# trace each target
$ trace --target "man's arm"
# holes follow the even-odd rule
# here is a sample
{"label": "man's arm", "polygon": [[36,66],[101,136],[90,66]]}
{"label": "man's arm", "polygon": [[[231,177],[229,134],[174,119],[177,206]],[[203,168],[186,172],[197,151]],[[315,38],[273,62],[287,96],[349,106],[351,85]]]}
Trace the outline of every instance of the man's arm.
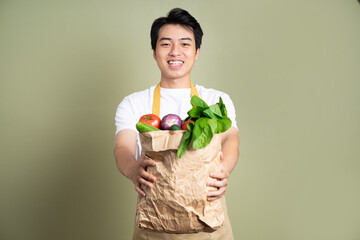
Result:
{"label": "man's arm", "polygon": [[235,167],[238,160],[239,154],[240,156],[239,147],[239,141],[238,130],[234,127],[232,127],[222,135],[222,151],[224,156],[223,162],[223,166],[226,171],[230,174],[233,170]]}
{"label": "man's arm", "polygon": [[238,130],[234,127],[232,127],[222,134],[222,154],[221,158],[222,162],[222,167],[221,172],[214,172],[210,174],[211,179],[208,182],[208,186],[218,187],[218,190],[214,191],[210,191],[208,194],[208,201],[212,201],[218,199],[225,194],[227,188],[228,182],[228,177],[235,167],[239,156],[239,141]]}
{"label": "man's arm", "polygon": [[137,135],[135,131],[130,129],[126,129],[118,132],[116,136],[114,153],[118,170],[126,177],[132,181],[135,186],[135,190],[142,195],[145,196],[145,192],[141,189],[141,185],[152,187],[156,180],[155,176],[152,175],[146,172],[146,168],[149,166],[154,166],[156,162],[144,156],[143,155],[140,159],[136,160],[136,147]]}

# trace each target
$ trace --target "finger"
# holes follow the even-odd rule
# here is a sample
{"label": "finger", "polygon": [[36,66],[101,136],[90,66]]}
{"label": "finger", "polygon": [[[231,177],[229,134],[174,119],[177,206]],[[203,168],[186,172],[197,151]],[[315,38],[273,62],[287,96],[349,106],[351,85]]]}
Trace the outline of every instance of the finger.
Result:
{"label": "finger", "polygon": [[135,186],[135,190],[141,195],[145,197],[146,194],[145,193],[140,187],[140,185],[138,182]]}
{"label": "finger", "polygon": [[140,177],[148,181],[156,182],[154,181],[156,181],[156,177],[153,175],[149,173],[144,169],[141,169],[139,173]]}
{"label": "finger", "polygon": [[223,180],[221,179],[227,178],[229,177],[229,173],[224,171],[222,172],[214,172],[210,173],[210,177],[213,178]]}
{"label": "finger", "polygon": [[154,187],[153,186],[153,183],[150,182],[145,180],[144,178],[139,178],[138,180],[140,184],[141,184],[150,188]]}
{"label": "finger", "polygon": [[227,178],[225,178],[220,181],[209,180],[207,183],[207,185],[213,187],[220,188],[224,187],[228,185],[228,181]]}
{"label": "finger", "polygon": [[157,163],[153,160],[149,158],[146,159],[141,162],[141,166],[145,168],[146,167],[151,166],[155,166],[156,164]]}
{"label": "finger", "polygon": [[223,195],[222,193],[221,195],[213,196],[208,196],[207,199],[209,201],[214,201],[220,199]]}
{"label": "finger", "polygon": [[220,198],[221,197],[208,197],[207,199],[209,202],[214,201]]}
{"label": "finger", "polygon": [[224,156],[222,150],[220,153],[220,160],[222,163]]}
{"label": "finger", "polygon": [[218,198],[222,196],[224,193],[225,195],[226,189],[226,187],[222,187],[215,191],[209,191],[207,196],[209,197],[207,198],[212,197],[218,197]]}

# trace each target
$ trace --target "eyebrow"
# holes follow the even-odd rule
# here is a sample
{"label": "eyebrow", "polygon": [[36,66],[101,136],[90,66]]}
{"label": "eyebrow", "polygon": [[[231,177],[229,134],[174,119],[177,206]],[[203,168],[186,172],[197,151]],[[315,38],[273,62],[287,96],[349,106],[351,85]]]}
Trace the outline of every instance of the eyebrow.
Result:
{"label": "eyebrow", "polygon": [[[173,39],[166,37],[161,38],[159,41],[170,40],[171,40]],[[192,39],[190,38],[184,37],[186,38],[181,38],[178,40],[185,40],[192,41]]]}

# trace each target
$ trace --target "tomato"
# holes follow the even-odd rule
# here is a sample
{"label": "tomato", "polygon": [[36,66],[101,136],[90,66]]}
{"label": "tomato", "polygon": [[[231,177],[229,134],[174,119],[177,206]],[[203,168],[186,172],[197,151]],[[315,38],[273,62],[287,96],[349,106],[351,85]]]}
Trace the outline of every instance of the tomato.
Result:
{"label": "tomato", "polygon": [[161,120],[157,115],[153,114],[145,114],[147,115],[143,115],[139,120],[139,122],[143,122],[152,126],[156,128],[160,128]]}
{"label": "tomato", "polygon": [[181,128],[183,130],[188,130],[187,124],[190,122],[194,122],[194,120],[189,120],[185,122],[184,123]]}

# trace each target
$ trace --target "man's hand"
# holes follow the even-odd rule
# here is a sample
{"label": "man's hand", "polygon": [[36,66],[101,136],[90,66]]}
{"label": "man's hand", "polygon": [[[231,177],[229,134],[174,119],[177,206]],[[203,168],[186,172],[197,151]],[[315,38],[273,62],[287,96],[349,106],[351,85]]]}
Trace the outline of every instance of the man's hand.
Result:
{"label": "man's hand", "polygon": [[141,156],[138,160],[131,165],[129,170],[128,173],[128,178],[134,183],[136,191],[143,196],[145,196],[145,193],[141,187],[144,186],[151,188],[155,182],[157,178],[146,171],[147,167],[151,166],[155,166],[155,161],[145,156]]}
{"label": "man's hand", "polygon": [[[222,163],[221,166],[221,172],[214,172],[210,173],[210,178],[207,183],[207,186],[209,186],[217,188],[217,190],[211,191],[208,192],[207,200],[209,201],[213,201],[218,199],[224,195],[227,189],[229,173],[224,167]],[[221,152],[220,157],[221,162],[223,162],[223,155]]]}
{"label": "man's hand", "polygon": [[134,183],[136,191],[143,196],[145,196],[145,192],[140,187],[152,187],[155,181],[156,181],[156,177],[150,174],[146,171],[147,167],[155,166],[155,161],[145,156],[141,156],[137,161],[136,158],[136,146],[137,136],[136,131],[130,129],[126,129],[120,131],[116,136],[114,153],[117,165],[120,172]]}
{"label": "man's hand", "polygon": [[228,180],[230,174],[234,168],[238,159],[239,155],[239,143],[238,130],[233,126],[225,132],[221,133],[222,139],[222,153],[220,154],[221,168],[221,172],[216,172],[210,173],[210,178],[207,184],[209,186],[216,187],[217,190],[208,192],[208,201],[213,201],[223,196],[227,190]]}

